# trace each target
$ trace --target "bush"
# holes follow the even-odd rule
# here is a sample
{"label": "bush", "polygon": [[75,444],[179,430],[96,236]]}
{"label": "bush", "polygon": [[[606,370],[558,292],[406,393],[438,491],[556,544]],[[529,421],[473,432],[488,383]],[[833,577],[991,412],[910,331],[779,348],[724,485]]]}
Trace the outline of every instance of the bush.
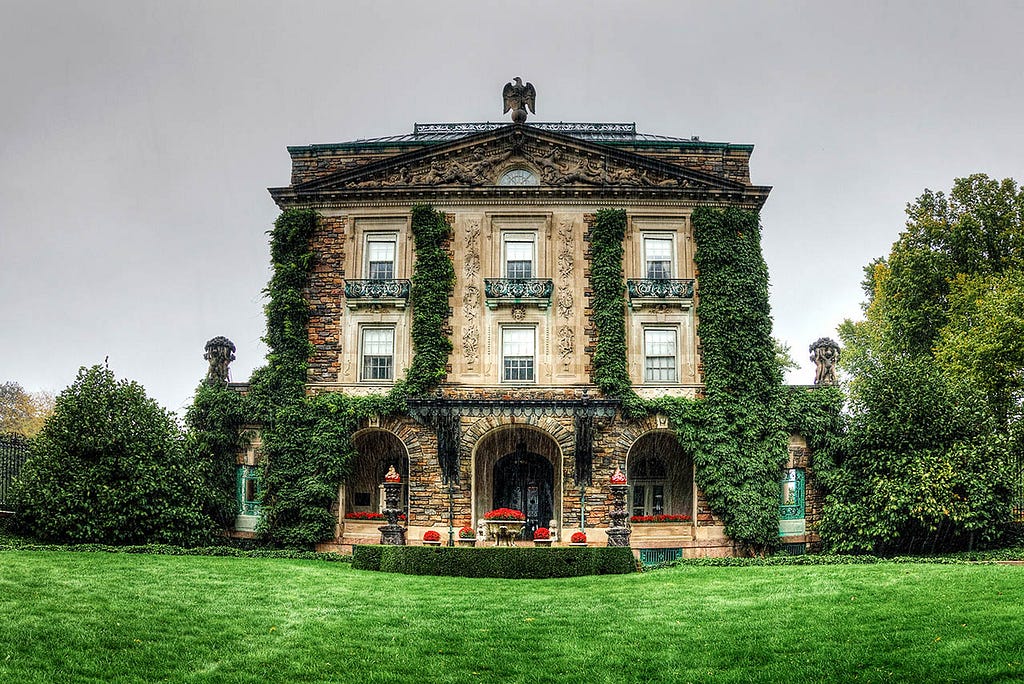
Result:
{"label": "bush", "polygon": [[636,571],[636,563],[630,548],[622,547],[555,548],[490,548],[399,546],[355,546],[353,556],[353,568],[414,575],[428,575],[484,578],[535,579],[611,574],[628,574]]}
{"label": "bush", "polygon": [[13,489],[16,531],[47,541],[81,543],[134,544],[148,542],[193,545],[209,540],[214,521],[203,513],[203,490],[196,462],[186,456],[181,432],[173,417],[146,395],[141,385],[125,380],[117,381],[110,370],[98,365],[80,370],[75,382],[57,397],[54,411],[33,443],[31,453]]}
{"label": "bush", "polygon": [[375,545],[358,545],[353,547],[352,566],[355,569],[362,570],[379,571],[381,568],[381,558],[383,546]]}

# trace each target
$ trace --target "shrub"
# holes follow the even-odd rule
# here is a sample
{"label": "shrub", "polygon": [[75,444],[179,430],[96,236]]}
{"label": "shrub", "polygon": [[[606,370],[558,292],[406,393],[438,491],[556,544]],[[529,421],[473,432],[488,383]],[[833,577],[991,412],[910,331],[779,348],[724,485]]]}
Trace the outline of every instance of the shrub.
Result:
{"label": "shrub", "polygon": [[375,545],[358,545],[353,547],[352,564],[352,568],[360,570],[379,571],[381,568],[381,559],[383,546]]}
{"label": "shrub", "polygon": [[468,526],[463,526],[459,531],[459,537],[462,539],[472,539],[476,537],[476,532],[473,528]]}
{"label": "shrub", "polygon": [[587,538],[584,532],[576,532],[571,535],[570,542],[573,543],[587,543]]}
{"label": "shrub", "polygon": [[550,533],[549,528],[541,527],[534,531],[533,538],[536,540],[543,540],[550,539]]}
{"label": "shrub", "polygon": [[441,538],[439,533],[435,530],[429,530],[423,534],[423,540],[427,542],[439,542]]}
{"label": "shrub", "polygon": [[141,385],[125,380],[117,381],[110,370],[98,365],[79,371],[76,381],[56,398],[54,412],[35,441],[31,453],[14,488],[17,530],[46,541],[124,544],[154,542],[193,545],[210,538],[213,522],[203,511],[202,481],[196,462],[184,453],[182,433],[173,417],[146,395]]}
{"label": "shrub", "polygon": [[636,571],[636,564],[631,549],[624,547],[547,548],[532,547],[518,548],[427,547],[423,546],[355,546],[353,556],[353,568],[416,575],[428,575],[517,579],[536,579],[607,574],[628,574]]}

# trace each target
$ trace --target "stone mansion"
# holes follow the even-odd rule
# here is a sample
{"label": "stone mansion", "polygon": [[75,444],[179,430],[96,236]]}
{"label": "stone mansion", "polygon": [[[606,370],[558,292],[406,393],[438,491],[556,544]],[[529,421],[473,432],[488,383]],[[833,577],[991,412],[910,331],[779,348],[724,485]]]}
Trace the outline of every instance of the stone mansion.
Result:
{"label": "stone mansion", "polygon": [[[632,526],[632,547],[661,558],[736,553],[717,515],[695,483],[693,458],[682,449],[664,415],[626,421],[616,401],[602,395],[591,378],[596,331],[592,317],[590,234],[598,209],[613,208],[627,212],[622,264],[626,285],[625,328],[629,379],[639,397],[702,396],[704,370],[698,328],[701,291],[691,214],[696,206],[735,207],[759,211],[771,188],[750,182],[749,162],[754,146],[641,133],[633,123],[517,123],[417,123],[411,133],[345,142],[288,147],[292,163],[290,185],[269,189],[278,207],[315,209],[318,220],[312,244],[315,265],[305,291],[310,311],[308,338],[315,350],[309,362],[307,393],[381,394],[401,378],[412,357],[409,293],[414,261],[410,208],[427,203],[444,215],[453,232],[446,246],[457,275],[446,327],[453,345],[445,380],[432,396],[409,401],[409,415],[368,419],[352,437],[359,454],[347,480],[338,483],[336,534],[328,549],[379,541],[379,522],[362,519],[383,509],[383,477],[391,466],[402,476],[408,543],[417,544],[429,528],[447,538],[449,525],[477,527],[485,512],[502,506],[526,513],[526,531],[549,526],[558,545],[582,528],[592,543],[603,543],[611,502],[608,479],[618,465],[629,478],[627,509],[632,516],[662,516],[665,522]],[[779,534],[795,551],[816,540],[808,531],[820,510],[802,439],[793,435],[783,481]],[[239,532],[251,531],[259,514],[256,477],[260,448],[258,437],[239,458]]]}

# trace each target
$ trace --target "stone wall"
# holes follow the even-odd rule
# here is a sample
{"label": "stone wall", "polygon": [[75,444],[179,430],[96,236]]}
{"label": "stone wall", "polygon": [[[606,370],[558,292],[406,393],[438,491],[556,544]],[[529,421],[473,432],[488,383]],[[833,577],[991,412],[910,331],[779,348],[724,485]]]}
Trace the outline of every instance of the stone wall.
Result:
{"label": "stone wall", "polygon": [[315,260],[311,277],[304,293],[310,308],[310,320],[308,330],[308,339],[315,349],[309,363],[308,378],[310,382],[334,382],[338,380],[342,350],[341,335],[345,279],[345,238],[347,218],[339,216],[322,216],[318,218],[311,245]]}

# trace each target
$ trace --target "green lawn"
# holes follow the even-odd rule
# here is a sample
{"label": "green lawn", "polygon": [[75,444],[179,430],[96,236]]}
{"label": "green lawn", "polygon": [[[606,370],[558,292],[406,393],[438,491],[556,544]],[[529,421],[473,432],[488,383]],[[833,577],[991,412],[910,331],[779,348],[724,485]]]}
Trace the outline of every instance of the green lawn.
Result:
{"label": "green lawn", "polygon": [[682,567],[636,575],[529,581],[418,577],[356,571],[346,564],[311,561],[53,552],[4,552],[0,554],[0,682],[134,681],[433,682],[515,681],[590,682],[1024,681],[1024,567],[969,565],[879,565],[715,568]]}

